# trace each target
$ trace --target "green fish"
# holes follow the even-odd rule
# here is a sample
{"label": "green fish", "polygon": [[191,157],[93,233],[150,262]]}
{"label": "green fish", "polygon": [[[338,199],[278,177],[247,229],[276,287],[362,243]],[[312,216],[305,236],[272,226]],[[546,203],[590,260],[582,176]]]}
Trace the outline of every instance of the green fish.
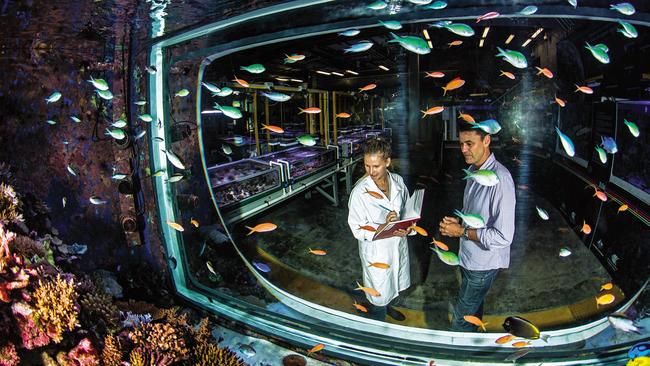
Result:
{"label": "green fish", "polygon": [[459,217],[470,227],[476,229],[485,227],[485,222],[481,215],[475,214],[465,214],[458,210],[454,210],[454,214]]}
{"label": "green fish", "polygon": [[455,34],[465,37],[470,37],[474,35],[475,33],[473,29],[469,26],[465,24],[461,23],[454,23],[450,24],[447,24],[443,27]]}
{"label": "green fish", "polygon": [[605,44],[602,43],[598,44],[594,46],[592,46],[600,49],[605,52],[608,52],[609,50],[609,49]]}
{"label": "green fish", "polygon": [[46,103],[46,104],[53,103],[57,101],[61,98],[62,94],[60,92],[56,91],[49,96],[49,97],[45,99]]}
{"label": "green fish", "polygon": [[146,105],[147,102],[145,100],[142,100],[134,102],[135,105],[142,106]]}
{"label": "green fish", "polygon": [[57,122],[53,120],[50,119],[46,121],[48,124],[53,125],[57,124]]}
{"label": "green fish", "polygon": [[628,128],[630,132],[635,138],[639,136],[640,134],[640,132],[638,126],[633,122],[627,121],[629,120],[624,119],[624,123]]}
{"label": "green fish", "polygon": [[224,115],[233,119],[238,119],[242,117],[243,116],[241,112],[238,108],[226,106],[222,106],[217,103],[215,103],[214,108],[220,110]]}
{"label": "green fish", "polygon": [[379,0],[368,5],[367,8],[374,10],[380,10],[385,8],[389,5],[386,2]]}
{"label": "green fish", "polygon": [[495,57],[503,57],[503,59],[512,65],[518,68],[522,68],[522,69],[527,67],[527,61],[525,56],[520,52],[507,49],[504,50],[497,46],[499,52]]}
{"label": "green fish", "polygon": [[207,88],[210,92],[214,93],[218,93],[221,89],[215,85],[209,82],[202,82],[201,84]]}
{"label": "green fish", "polygon": [[379,23],[385,27],[385,28],[393,30],[398,30],[402,28],[402,26],[400,22],[398,21],[383,21],[379,20]]}
{"label": "green fish", "polygon": [[111,91],[107,90],[96,90],[97,93],[102,99],[109,100],[113,99],[113,95]]}
{"label": "green fish", "polygon": [[606,164],[608,159],[607,156],[606,151],[602,148],[598,146],[596,146],[595,149],[597,151],[600,161],[604,164]]}
{"label": "green fish", "polygon": [[139,119],[145,122],[150,122],[154,119],[148,114],[144,114],[137,117],[139,118]]}
{"label": "green fish", "polygon": [[70,117],[74,122],[79,123],[82,121],[77,117],[73,115],[74,116],[70,116]]}
{"label": "green fish", "polygon": [[109,89],[109,87],[107,83],[104,79],[94,79],[91,75],[91,79],[87,81],[89,82],[98,90],[104,91]]}
{"label": "green fish", "polygon": [[240,66],[240,69],[243,70],[247,71],[254,74],[258,74],[262,73],[266,70],[264,66],[261,64],[252,64],[248,66]]}
{"label": "green fish", "polygon": [[240,108],[241,106],[241,102],[239,101],[233,101],[232,104],[233,107]]}
{"label": "green fish", "polygon": [[168,179],[164,182],[170,183],[174,183],[179,181],[183,179],[184,177],[184,175],[180,173],[177,173],[173,175]]}
{"label": "green fish", "polygon": [[111,124],[111,127],[119,128],[123,128],[126,127],[127,123],[127,122],[121,119],[119,119]]}
{"label": "green fish", "polygon": [[182,162],[173,152],[160,149],[166,154],[166,155],[168,159],[172,164],[173,165],[179,169],[184,170],[185,168],[184,164]]}
{"label": "green fish", "polygon": [[454,253],[449,251],[440,251],[437,246],[434,245],[433,250],[434,250],[441,261],[448,265],[453,266],[459,265],[459,260],[458,256]]}
{"label": "green fish", "polygon": [[591,46],[587,41],[585,48],[589,50],[596,59],[600,62],[604,64],[608,64],[610,61],[609,55],[599,47],[595,47]]}
{"label": "green fish", "polygon": [[298,137],[297,138],[298,142],[306,146],[314,146],[316,143],[316,141],[314,137],[310,135],[303,135]]}
{"label": "green fish", "polygon": [[423,9],[441,10],[442,9],[446,8],[448,4],[444,1],[436,1],[431,4],[424,7]]}
{"label": "green fish", "polygon": [[499,183],[499,178],[497,174],[493,170],[485,169],[481,169],[473,171],[473,172],[468,169],[462,169],[467,175],[462,179],[473,179],[480,184],[484,186],[493,186]]}
{"label": "green fish", "polygon": [[431,51],[428,46],[427,41],[419,37],[413,36],[405,36],[401,37],[391,32],[392,40],[388,41],[388,43],[397,42],[404,48],[407,50],[421,55],[430,53]]}
{"label": "green fish", "polygon": [[638,32],[635,27],[631,24],[627,22],[619,20],[618,23],[624,28],[616,30],[621,33],[626,37],[629,38],[637,38],[638,36]]}
{"label": "green fish", "polygon": [[117,140],[121,140],[125,138],[126,136],[125,132],[123,130],[119,129],[108,129],[107,127],[105,135],[110,135],[110,136]]}
{"label": "green fish", "polygon": [[233,91],[231,88],[227,87],[223,87],[217,92],[212,93],[212,96],[225,97],[230,95],[234,92]]}
{"label": "green fish", "polygon": [[190,94],[189,90],[184,88],[175,93],[175,96],[178,97],[184,97]]}
{"label": "green fish", "polygon": [[633,5],[627,2],[623,2],[625,3],[614,4],[616,5],[610,5],[610,10],[615,10],[622,14],[627,15],[633,15],[636,11]]}

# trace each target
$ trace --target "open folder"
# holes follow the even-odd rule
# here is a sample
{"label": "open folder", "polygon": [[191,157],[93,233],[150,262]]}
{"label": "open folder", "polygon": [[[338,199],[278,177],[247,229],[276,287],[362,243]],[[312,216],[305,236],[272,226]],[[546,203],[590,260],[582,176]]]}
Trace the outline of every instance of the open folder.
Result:
{"label": "open folder", "polygon": [[375,233],[372,240],[379,240],[395,236],[395,231],[401,229],[407,229],[419,221],[423,202],[424,189],[417,189],[407,200],[403,211],[402,212],[402,220],[391,222]]}

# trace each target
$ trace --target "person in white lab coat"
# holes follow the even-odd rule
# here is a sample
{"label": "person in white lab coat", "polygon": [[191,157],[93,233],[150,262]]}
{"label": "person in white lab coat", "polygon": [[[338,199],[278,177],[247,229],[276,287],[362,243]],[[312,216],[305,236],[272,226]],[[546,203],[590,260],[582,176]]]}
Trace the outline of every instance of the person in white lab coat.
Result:
{"label": "person in white lab coat", "polygon": [[[399,293],[410,286],[408,245],[406,236],[411,230],[398,230],[394,237],[372,241],[374,230],[379,230],[392,221],[398,220],[410,193],[400,175],[387,171],[391,161],[391,148],[387,141],[378,138],[374,138],[367,141],[364,147],[364,165],[366,174],[356,183],[350,195],[348,206],[349,210],[348,223],[354,236],[358,240],[360,257],[363,270],[363,286],[375,289],[381,296],[372,296],[366,293],[366,297],[372,305],[369,311],[371,318],[384,321],[386,314],[397,320],[404,320],[405,316],[390,305]],[[370,266],[374,263],[388,264],[389,268],[379,268],[387,266]]]}

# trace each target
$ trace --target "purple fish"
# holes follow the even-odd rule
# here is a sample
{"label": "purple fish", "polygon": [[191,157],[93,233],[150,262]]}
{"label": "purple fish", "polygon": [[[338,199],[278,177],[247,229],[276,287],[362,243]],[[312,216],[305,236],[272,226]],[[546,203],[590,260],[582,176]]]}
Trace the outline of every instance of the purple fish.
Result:
{"label": "purple fish", "polygon": [[612,138],[608,136],[601,136],[601,145],[607,152],[611,154],[615,154],[618,151],[616,141]]}
{"label": "purple fish", "polygon": [[270,267],[267,264],[260,262],[253,261],[253,265],[259,270],[262,272],[267,273],[271,271]]}

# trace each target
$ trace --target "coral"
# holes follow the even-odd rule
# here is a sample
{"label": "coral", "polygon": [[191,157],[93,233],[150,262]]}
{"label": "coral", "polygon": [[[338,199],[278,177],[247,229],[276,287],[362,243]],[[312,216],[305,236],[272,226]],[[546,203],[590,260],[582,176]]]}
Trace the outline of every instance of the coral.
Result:
{"label": "coral", "polygon": [[130,299],[128,301],[116,302],[116,304],[122,312],[130,312],[134,314],[155,314],[161,311],[156,306],[150,303],[143,301],[137,301]]}
{"label": "coral", "polygon": [[6,344],[8,345],[0,347],[0,366],[14,366],[19,364],[20,360],[15,347],[13,343]]}
{"label": "coral", "polygon": [[22,346],[27,349],[34,349],[46,345],[50,343],[50,338],[42,328],[37,325],[34,316],[35,310],[29,304],[22,302],[16,302],[12,304],[12,313],[18,327],[18,334],[22,341]]}
{"label": "coral", "polygon": [[12,186],[0,183],[0,222],[8,223],[9,222],[22,222],[23,220],[22,214],[20,212],[21,207],[21,203],[16,194]]}
{"label": "coral", "polygon": [[169,324],[163,323],[143,323],[129,334],[130,338],[137,347],[142,347],[151,354],[157,355],[156,359],[167,360],[171,362],[176,362],[187,358],[189,353],[181,330],[176,328]]}
{"label": "coral", "polygon": [[[11,242],[15,239],[16,235],[14,233],[4,229],[4,225],[0,216],[0,257],[9,257],[11,254],[9,244]],[[4,266],[4,265],[0,266],[0,272]]]}
{"label": "coral", "polygon": [[198,329],[193,332],[194,342],[197,344],[208,343],[213,339],[210,329],[209,319],[204,317],[200,323]]}
{"label": "coral", "polygon": [[109,335],[105,338],[104,343],[104,347],[102,351],[101,359],[104,366],[120,366],[123,354],[122,353],[122,345],[118,337]]}
{"label": "coral", "polygon": [[73,361],[72,365],[79,366],[99,366],[99,359],[98,354],[92,343],[88,338],[84,338],[72,349],[68,352],[67,357]]}
{"label": "coral", "polygon": [[133,366],[148,366],[143,349],[141,348],[136,348],[131,351],[131,352],[129,356],[129,363]]}
{"label": "coral", "polygon": [[23,298],[28,298],[29,294],[22,290],[26,288],[29,284],[30,275],[36,275],[36,270],[25,268],[23,258],[13,255],[9,257],[0,258],[0,301],[7,303],[11,302],[12,291],[17,290],[21,290],[21,294]]}
{"label": "coral", "polygon": [[73,330],[77,325],[78,310],[75,303],[77,299],[77,294],[72,280],[68,281],[62,279],[58,273],[56,279],[43,282],[39,280],[39,284],[34,293],[36,304],[35,317],[39,324],[45,328],[47,333],[55,343],[59,343],[62,339],[62,335],[65,330]]}
{"label": "coral", "polygon": [[125,312],[119,312],[122,319],[122,327],[129,328],[133,328],[138,326],[143,323],[148,323],[152,321],[152,318],[150,314],[135,314],[129,311]]}
{"label": "coral", "polygon": [[94,291],[88,292],[80,296],[81,312],[81,320],[82,324],[103,334],[116,332],[120,327],[120,314],[118,309],[112,301],[112,296],[99,289],[95,289]]}
{"label": "coral", "polygon": [[35,256],[42,258],[46,258],[47,254],[46,250],[43,248],[42,244],[38,242],[27,236],[21,235],[17,235],[11,244],[10,249],[12,253],[23,256],[25,258],[32,258]]}
{"label": "coral", "polygon": [[198,345],[193,349],[192,356],[192,364],[196,366],[209,366],[213,365],[228,366],[244,366],[248,365],[233,352],[226,348],[222,348],[210,343],[203,343]]}
{"label": "coral", "polygon": [[167,309],[161,309],[158,313],[154,314],[154,319],[165,319],[169,324],[178,328],[184,327],[188,326],[187,318],[187,314],[179,314],[179,307],[174,307]]}

